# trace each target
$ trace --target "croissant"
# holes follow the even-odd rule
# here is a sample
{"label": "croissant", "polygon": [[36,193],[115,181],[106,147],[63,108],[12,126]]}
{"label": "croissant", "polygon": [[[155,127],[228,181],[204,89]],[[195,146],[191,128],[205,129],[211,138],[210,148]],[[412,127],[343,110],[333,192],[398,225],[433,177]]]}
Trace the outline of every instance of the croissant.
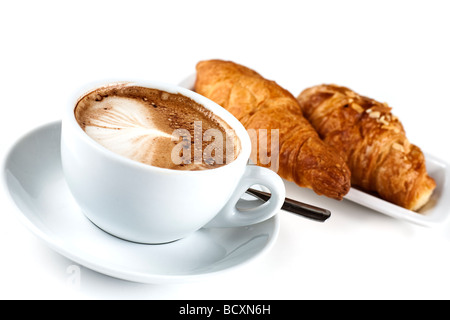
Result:
{"label": "croissant", "polygon": [[352,184],[366,191],[377,193],[381,198],[410,210],[417,211],[427,203],[436,185],[434,180],[427,174],[424,155],[420,149],[408,141],[403,127],[398,118],[391,113],[391,109],[388,105],[360,95],[347,88],[334,85],[320,85],[304,90],[297,98],[304,114],[325,142],[339,150],[351,171]]}
{"label": "croissant", "polygon": [[[272,130],[278,130],[278,165],[275,170],[282,178],[294,182],[300,186],[310,188],[318,194],[341,200],[350,188],[350,172],[344,160],[330,147],[321,140],[315,130],[303,116],[299,104],[294,96],[274,82],[265,79],[253,70],[230,61],[214,60],[200,61],[196,67],[197,74],[195,86],[195,91],[217,103],[232,113],[244,126],[249,131],[253,129],[257,132],[257,139],[261,138],[261,129]],[[269,146],[272,136],[267,135],[268,143],[256,146],[253,139],[252,144],[253,149],[257,148],[260,156],[263,151],[273,158]],[[258,156],[256,164],[267,167],[266,163]]]}

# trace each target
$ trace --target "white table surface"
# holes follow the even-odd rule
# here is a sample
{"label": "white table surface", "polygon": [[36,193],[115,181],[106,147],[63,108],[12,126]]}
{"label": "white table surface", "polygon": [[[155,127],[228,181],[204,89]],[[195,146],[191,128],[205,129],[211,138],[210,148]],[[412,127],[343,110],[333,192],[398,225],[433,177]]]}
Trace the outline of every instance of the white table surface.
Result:
{"label": "white table surface", "polygon": [[[429,153],[450,163],[449,125],[450,45],[450,5],[447,1],[326,1],[141,1],[44,1],[0,2],[0,91],[1,95],[0,156],[2,160],[8,148],[20,136],[36,126],[60,119],[62,110],[81,86],[100,80],[158,80],[177,83],[193,72],[198,60],[216,58],[231,60],[249,66],[268,78],[276,81],[295,95],[308,86],[325,83],[346,85],[360,93],[390,104],[405,126],[409,139]],[[54,252],[29,232],[19,220],[3,189],[0,194],[0,299],[356,299],[450,299],[450,224],[427,228],[391,218],[347,201],[339,202],[315,195],[288,184],[288,196],[332,209],[332,216],[324,225],[284,212],[280,213],[281,230],[273,250],[249,264],[219,277],[192,283],[164,285],[151,285],[127,282],[93,272]],[[80,283],[75,285],[70,280],[71,269],[80,267]]]}

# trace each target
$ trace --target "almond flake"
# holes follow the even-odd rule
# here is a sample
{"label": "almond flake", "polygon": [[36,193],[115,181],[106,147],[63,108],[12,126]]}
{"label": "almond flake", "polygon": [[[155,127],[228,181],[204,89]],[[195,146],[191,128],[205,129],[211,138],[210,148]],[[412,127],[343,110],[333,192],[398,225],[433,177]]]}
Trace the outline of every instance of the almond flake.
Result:
{"label": "almond flake", "polygon": [[379,111],[375,111],[370,113],[369,112],[369,117],[372,118],[379,118],[381,114]]}
{"label": "almond flake", "polygon": [[392,146],[392,148],[401,152],[405,152],[404,148],[401,144],[397,143],[394,143]]}
{"label": "almond flake", "polygon": [[363,113],[364,111],[364,110],[360,105],[356,103],[352,103],[351,106],[351,108],[358,112],[359,113]]}

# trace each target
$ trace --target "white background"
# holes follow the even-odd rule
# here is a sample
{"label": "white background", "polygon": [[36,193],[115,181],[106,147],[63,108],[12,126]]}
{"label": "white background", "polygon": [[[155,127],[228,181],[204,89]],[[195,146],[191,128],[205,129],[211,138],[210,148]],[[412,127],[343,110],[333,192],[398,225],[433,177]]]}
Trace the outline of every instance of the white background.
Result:
{"label": "white background", "polygon": [[[322,83],[335,83],[348,86],[360,93],[389,103],[404,124],[409,139],[430,154],[450,162],[449,134],[450,36],[450,5],[448,1],[264,1],[231,0],[225,1],[0,1],[0,154],[2,161],[9,146],[24,133],[39,125],[60,119],[63,109],[80,87],[97,80],[158,80],[177,83],[193,72],[198,60],[217,58],[232,60],[252,68],[297,95],[303,88]],[[241,268],[204,282],[164,285],[137,284],[108,277],[81,267],[80,286],[71,286],[67,272],[75,263],[54,252],[32,234],[17,218],[17,210],[0,190],[0,299],[350,299],[415,299],[450,298],[450,225],[426,228],[390,218],[346,201],[340,203],[314,195],[302,200],[333,208],[332,218],[322,225],[282,211],[280,235],[273,249],[264,256]]]}

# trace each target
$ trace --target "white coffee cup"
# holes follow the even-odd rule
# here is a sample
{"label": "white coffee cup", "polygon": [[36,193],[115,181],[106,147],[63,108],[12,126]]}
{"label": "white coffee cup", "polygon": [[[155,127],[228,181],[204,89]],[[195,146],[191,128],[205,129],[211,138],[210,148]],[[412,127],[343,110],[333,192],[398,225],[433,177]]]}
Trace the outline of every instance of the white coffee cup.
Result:
{"label": "white coffee cup", "polygon": [[[133,83],[133,85],[152,88],[172,93],[179,93],[194,100],[224,120],[233,128],[241,142],[241,151],[234,161],[218,168],[196,171],[174,170],[156,167],[134,161],[110,151],[89,137],[77,123],[74,113],[76,102],[68,106],[62,122],[61,155],[64,174],[68,185],[75,199],[84,215],[101,229],[117,237],[134,242],[154,244],[174,241],[185,237],[204,227],[229,227],[246,226],[264,221],[272,217],[281,209],[285,196],[284,183],[278,175],[269,169],[247,164],[251,151],[251,142],[246,130],[236,118],[222,107],[208,99],[190,90],[174,85],[156,82]],[[255,184],[267,187],[272,195],[269,201],[241,210],[236,207],[237,202],[248,188]]]}

